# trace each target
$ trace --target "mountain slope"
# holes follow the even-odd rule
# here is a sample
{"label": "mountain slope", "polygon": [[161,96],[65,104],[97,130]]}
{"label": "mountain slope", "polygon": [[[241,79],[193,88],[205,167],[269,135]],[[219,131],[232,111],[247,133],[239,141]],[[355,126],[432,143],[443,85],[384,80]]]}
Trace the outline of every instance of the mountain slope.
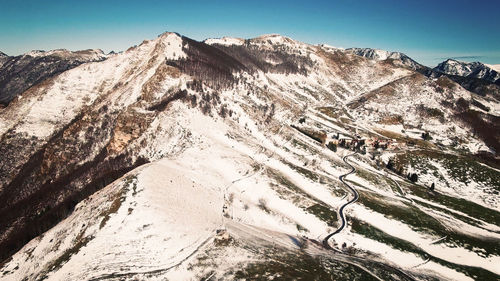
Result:
{"label": "mountain slope", "polygon": [[[477,124],[466,113],[462,121],[453,115],[472,111],[492,117],[498,116],[499,104],[469,92],[450,80],[428,78],[402,65],[369,59],[339,49],[305,44],[280,35],[267,35],[242,41],[228,38],[198,42],[174,33],[166,33],[103,61],[82,64],[32,88],[0,111],[0,150],[3,156],[0,167],[0,227],[1,277],[8,280],[120,278],[197,279],[251,279],[259,276],[316,279],[426,280],[431,279],[469,280],[478,276],[484,279],[498,278],[499,203],[493,193],[498,189],[498,175],[474,154],[488,145],[479,135],[469,137]],[[338,177],[349,172],[351,163],[356,171],[344,179],[359,192],[360,200],[346,208],[347,225],[328,241],[334,252],[320,242],[341,225],[339,209],[354,196]],[[444,165],[443,158],[455,156],[474,159],[474,172],[456,173],[454,165]],[[437,187],[433,194],[424,186],[435,178],[423,173],[428,162],[439,168]],[[401,144],[382,150],[367,144],[370,140],[388,143],[396,136]],[[441,128],[455,128],[456,136],[437,128],[440,121],[434,110],[418,111],[421,106],[442,111],[444,120]],[[341,142],[358,136],[367,142],[363,150]],[[422,150],[437,153],[429,158],[420,157],[418,164],[406,160]],[[406,172],[417,173],[425,182],[406,181]],[[473,143],[456,148],[453,142],[455,137]],[[423,129],[431,131],[432,139],[420,140]],[[472,103],[472,99],[490,108],[489,113]],[[384,169],[389,158],[398,168]],[[453,190],[455,181],[468,183]],[[476,173],[489,176],[477,180]],[[408,135],[399,137],[402,128]]]}
{"label": "mountain slope", "polygon": [[[393,82],[370,92],[360,97],[349,106],[356,110],[360,119],[367,115],[372,120],[380,124],[399,125],[403,128],[413,128],[430,133],[436,136],[435,141],[445,145],[451,145],[453,142],[455,146],[468,145],[470,150],[473,145],[476,149],[489,150],[486,146],[480,144],[470,144],[476,141],[470,138],[470,132],[465,125],[460,126],[456,122],[457,115],[466,110],[484,111],[488,102],[480,97],[474,97],[468,92],[445,77],[434,80],[430,80],[419,74],[416,74]],[[494,114],[492,118],[500,114],[498,106],[493,105],[487,110]],[[497,151],[500,147],[498,141],[487,142],[489,147]],[[482,128],[487,126],[483,124],[476,129]],[[442,94],[436,96],[436,91]],[[490,129],[495,130],[492,124]]]}
{"label": "mountain slope", "polygon": [[67,70],[75,67],[83,63],[104,60],[106,57],[101,50],[88,50],[72,52],[65,50],[54,50],[49,52],[39,51],[33,51],[20,56],[12,57],[0,57],[0,103],[6,105],[10,103],[14,98],[33,86],[47,79]]}

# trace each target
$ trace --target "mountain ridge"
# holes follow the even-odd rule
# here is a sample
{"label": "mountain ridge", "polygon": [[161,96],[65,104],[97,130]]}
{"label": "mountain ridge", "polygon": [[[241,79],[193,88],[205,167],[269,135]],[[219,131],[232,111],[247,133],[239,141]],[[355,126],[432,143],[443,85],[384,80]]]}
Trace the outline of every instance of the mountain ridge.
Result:
{"label": "mountain ridge", "polygon": [[377,49],[367,48],[349,48],[345,51],[351,52],[358,55],[372,59],[379,60],[384,60],[391,59],[398,60],[402,62],[402,64],[415,70],[423,67],[422,65],[411,58],[405,54],[400,52],[394,52]]}
{"label": "mountain ridge", "polygon": [[452,59],[448,59],[435,66],[434,70],[447,74],[468,77],[483,79],[494,83],[500,79],[500,73],[480,62],[464,62]]}
{"label": "mountain ridge", "polygon": [[[388,280],[496,278],[500,273],[495,266],[500,256],[498,214],[500,203],[495,195],[498,174],[486,163],[497,156],[495,149],[500,105],[495,99],[470,92],[446,76],[432,78],[392,60],[375,60],[338,49],[311,45],[277,37],[245,40],[245,44],[225,44],[231,40],[200,42],[181,35],[167,32],[102,60],[84,63],[37,83],[0,111],[0,218],[1,277],[9,280],[121,278],[196,279],[249,279],[276,274],[292,279],[298,274],[309,280],[325,278],[352,279],[370,276]],[[338,211],[353,195],[338,178],[350,172],[354,168],[346,180],[359,194],[359,201],[346,208],[348,226],[329,240],[334,253],[319,242],[340,226]],[[435,191],[428,187],[435,182]]]}

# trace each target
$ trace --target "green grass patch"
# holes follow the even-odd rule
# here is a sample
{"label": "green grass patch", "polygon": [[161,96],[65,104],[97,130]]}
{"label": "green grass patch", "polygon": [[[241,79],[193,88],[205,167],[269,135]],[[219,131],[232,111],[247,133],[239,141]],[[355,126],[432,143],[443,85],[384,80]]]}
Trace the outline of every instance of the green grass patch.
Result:
{"label": "green grass patch", "polygon": [[485,207],[465,199],[449,196],[445,194],[439,193],[430,193],[425,187],[407,182],[402,183],[410,193],[419,197],[442,205],[457,211],[461,212],[470,216],[495,225],[500,226],[500,212]]}
{"label": "green grass patch", "polygon": [[284,254],[276,254],[269,258],[264,258],[262,261],[250,263],[234,272],[234,280],[368,280],[376,280],[374,277],[357,267],[352,265],[332,260],[326,260],[319,257],[315,257],[302,253],[288,253]]}
{"label": "green grass patch", "polygon": [[448,209],[429,204],[421,200],[417,199],[413,199],[413,201],[424,207],[436,210],[440,212],[445,213],[451,216],[468,224],[478,227],[482,227],[482,225],[479,221],[469,217],[462,215],[456,213],[451,211]]}
{"label": "green grass patch", "polygon": [[433,235],[439,235],[439,233],[444,232],[444,228],[440,222],[413,206],[401,202],[402,205],[397,205],[390,203],[393,199],[370,192],[360,190],[358,191],[360,195],[359,202],[371,210],[378,212],[391,219],[403,222],[411,226],[413,230],[427,233]]}
{"label": "green grass patch", "polygon": [[[413,151],[396,155],[396,162],[404,166],[410,166],[419,171],[420,174],[430,174],[441,182],[436,182],[436,190],[439,191],[439,184],[445,184],[449,186],[456,185],[456,182],[461,182],[465,184],[469,184],[473,181],[485,186],[492,188],[491,192],[491,196],[498,196],[500,188],[500,173],[494,169],[479,163],[474,157],[456,155],[439,152],[431,150],[421,150],[419,151]],[[459,198],[439,193],[429,193],[425,187],[407,182],[402,183],[412,194],[427,200],[438,203],[449,208],[456,210],[475,218],[500,226],[500,212],[480,205],[463,198]],[[445,169],[453,181],[448,182],[434,165],[430,161],[436,161]]]}
{"label": "green grass patch", "polygon": [[394,181],[391,180],[384,176],[381,176],[377,174],[375,174],[366,170],[360,169],[358,168],[356,171],[356,175],[366,180],[376,186],[380,188],[382,186],[386,186],[390,188],[395,194],[401,194],[400,190]]}
{"label": "green grass patch", "polygon": [[287,178],[280,173],[280,172],[270,168],[267,168],[266,171],[269,177],[275,180],[278,185],[287,189],[291,192],[292,192],[300,196],[313,201],[316,202],[316,199],[311,196],[307,193],[305,192]]}
{"label": "green grass patch", "polygon": [[396,237],[389,235],[375,227],[365,222],[355,218],[351,218],[352,227],[352,231],[356,233],[360,234],[370,239],[378,241],[388,245],[395,249],[405,252],[410,252],[415,254],[423,259],[429,258],[429,255],[418,247],[411,243],[405,240],[400,239]]}
{"label": "green grass patch", "polygon": [[471,183],[473,181],[493,188],[497,192],[494,194],[498,195],[500,190],[500,173],[496,170],[478,162],[476,158],[469,156],[458,155],[445,153],[433,150],[420,150],[418,151],[410,151],[406,153],[398,154],[396,160],[403,165],[407,166],[409,165],[419,170],[420,173],[424,174],[431,173],[436,177],[445,181],[443,177],[438,171],[437,167],[433,166],[429,161],[435,161],[442,165],[449,175],[453,180],[467,184]]}
{"label": "green grass patch", "polygon": [[429,254],[413,244],[407,241],[390,235],[365,222],[359,220],[355,218],[351,218],[352,224],[352,231],[373,240],[378,241],[400,251],[413,253],[423,259],[429,258],[429,260],[435,262],[444,266],[461,272],[475,280],[498,280],[499,276],[481,268],[460,265],[449,262],[436,257]]}
{"label": "green grass patch", "polygon": [[321,176],[317,174],[312,172],[311,170],[298,166],[286,161],[283,161],[285,164],[295,171],[309,179],[314,182],[318,182]]}
{"label": "green grass patch", "polygon": [[323,221],[327,223],[327,225],[328,225],[332,227],[337,227],[338,226],[337,215],[336,211],[331,210],[331,209],[323,204],[315,204],[305,209],[307,210],[306,211],[314,215]]}
{"label": "green grass patch", "polygon": [[373,194],[368,192],[360,191],[360,202],[367,207],[372,210],[382,214],[386,217],[394,220],[402,222],[410,226],[414,231],[426,233],[439,237],[448,236],[443,242],[449,247],[460,247],[472,251],[481,256],[486,257],[494,255],[500,255],[500,240],[469,236],[465,234],[453,231],[448,229],[436,219],[415,206],[403,203],[405,205],[397,205],[389,203],[392,199]]}

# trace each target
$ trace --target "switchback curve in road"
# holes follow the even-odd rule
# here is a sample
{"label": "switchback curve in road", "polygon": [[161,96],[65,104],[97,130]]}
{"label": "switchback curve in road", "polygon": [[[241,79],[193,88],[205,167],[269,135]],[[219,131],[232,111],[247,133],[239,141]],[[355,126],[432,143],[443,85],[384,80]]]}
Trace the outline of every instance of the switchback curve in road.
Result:
{"label": "switchback curve in road", "polygon": [[344,204],[339,208],[338,213],[340,216],[341,220],[341,224],[337,229],[337,230],[327,235],[323,240],[323,246],[326,248],[331,249],[331,247],[328,242],[329,239],[334,235],[340,232],[344,229],[346,224],[346,220],[344,212],[345,207],[355,202],[359,199],[359,195],[357,191],[350,185],[344,181],[345,177],[355,172],[356,171],[355,167],[350,164],[347,160],[347,158],[352,156],[356,154],[357,153],[354,153],[343,157],[343,161],[348,165],[351,167],[351,171],[339,177],[340,181],[352,192],[353,196],[353,198]]}

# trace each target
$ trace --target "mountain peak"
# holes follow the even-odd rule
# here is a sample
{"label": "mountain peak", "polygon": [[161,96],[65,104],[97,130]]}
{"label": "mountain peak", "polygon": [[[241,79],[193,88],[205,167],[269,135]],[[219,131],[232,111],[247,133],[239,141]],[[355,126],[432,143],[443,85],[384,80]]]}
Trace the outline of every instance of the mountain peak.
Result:
{"label": "mountain peak", "polygon": [[278,43],[279,44],[285,43],[298,42],[288,37],[278,34],[265,34],[263,35],[262,35],[252,39],[252,40],[261,41],[269,41],[274,44]]}
{"label": "mountain peak", "polygon": [[400,52],[394,52],[383,50],[371,48],[350,48],[345,50],[351,53],[371,59],[381,61],[389,59],[393,59],[401,62],[405,66],[415,70],[422,67],[419,63],[409,57],[405,54]]}
{"label": "mountain peak", "polygon": [[457,60],[452,58],[449,58],[439,64],[457,64],[465,66],[472,66],[470,67],[481,65],[485,65],[482,63],[477,61],[473,62],[466,62]]}
{"label": "mountain peak", "polygon": [[269,39],[267,38],[286,38],[291,39],[285,36],[283,36],[277,33],[271,33],[269,34],[263,34],[255,38]]}
{"label": "mountain peak", "polygon": [[480,62],[465,62],[456,60],[451,58],[442,62],[435,67],[434,70],[446,74],[459,76],[476,78],[483,79],[493,82],[500,80],[500,74],[494,69]]}
{"label": "mountain peak", "polygon": [[227,45],[225,46],[234,45],[242,45],[245,41],[245,40],[241,38],[231,37],[223,37],[221,38],[209,38],[204,40],[203,42],[209,45]]}
{"label": "mountain peak", "polygon": [[[253,42],[264,42],[273,44],[296,43],[301,43],[297,41],[285,36],[278,34],[266,34],[250,39]],[[235,37],[223,37],[219,38],[209,38],[203,41],[205,43],[211,45],[215,44],[222,45],[240,45],[244,44],[245,40],[241,38]]]}
{"label": "mountain peak", "polygon": [[66,49],[55,49],[50,51],[38,50],[33,50],[22,55],[25,56],[29,56],[34,58],[50,56],[53,56],[65,59],[79,59],[90,60],[88,59],[97,60],[104,59],[107,57],[101,49],[91,49],[74,51],[70,51]]}
{"label": "mountain peak", "polygon": [[457,60],[452,58],[449,58],[439,64],[463,65],[462,66],[474,67],[483,65],[482,63],[477,61],[475,62],[466,62]]}
{"label": "mountain peak", "polygon": [[0,58],[3,57],[7,57],[9,56],[4,53],[0,51]]}
{"label": "mountain peak", "polygon": [[166,33],[162,33],[159,37],[159,40],[162,42],[165,47],[165,51],[164,52],[166,59],[177,59],[181,58],[186,57],[186,55],[183,50],[183,35],[182,37],[179,33],[171,32],[164,32]]}
{"label": "mountain peak", "polygon": [[345,50],[345,49],[341,47],[337,47],[326,44],[318,44],[317,46],[324,49],[329,50]]}
{"label": "mountain peak", "polygon": [[393,52],[385,50],[378,49],[372,48],[348,48],[347,51],[372,59],[379,60],[385,60],[390,58],[395,59],[399,59],[403,57],[409,57],[403,53],[399,52]]}
{"label": "mountain peak", "polygon": [[164,38],[173,37],[177,37],[182,38],[182,35],[178,34],[180,33],[175,32],[166,31],[164,32],[159,35],[158,34],[158,38]]}

